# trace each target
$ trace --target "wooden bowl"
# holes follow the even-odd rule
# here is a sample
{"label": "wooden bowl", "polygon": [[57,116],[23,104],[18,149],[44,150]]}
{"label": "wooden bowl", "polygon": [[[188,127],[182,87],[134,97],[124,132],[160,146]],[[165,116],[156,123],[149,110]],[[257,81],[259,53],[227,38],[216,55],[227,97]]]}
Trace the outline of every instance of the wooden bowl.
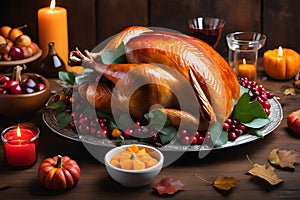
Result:
{"label": "wooden bowl", "polygon": [[[36,92],[29,94],[0,94],[0,115],[9,116],[21,116],[31,114],[36,111],[40,108],[45,105],[50,96],[50,85],[49,81],[45,78],[37,74],[31,73],[22,73],[22,77],[24,77],[34,75],[41,77],[41,78],[44,83],[46,87],[46,88],[38,92]],[[11,76],[13,74],[6,74],[7,76]]]}

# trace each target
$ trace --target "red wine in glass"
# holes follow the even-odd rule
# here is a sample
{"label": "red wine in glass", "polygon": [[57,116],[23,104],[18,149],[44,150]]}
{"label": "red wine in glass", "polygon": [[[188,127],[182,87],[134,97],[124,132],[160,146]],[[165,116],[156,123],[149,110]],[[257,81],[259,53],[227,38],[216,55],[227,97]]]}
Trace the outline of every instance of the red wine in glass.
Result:
{"label": "red wine in glass", "polygon": [[215,48],[217,45],[220,39],[222,34],[222,30],[225,24],[225,21],[221,19],[215,18],[201,17],[199,17],[188,21],[190,31],[191,31],[192,36],[193,36],[207,43],[211,46]]}

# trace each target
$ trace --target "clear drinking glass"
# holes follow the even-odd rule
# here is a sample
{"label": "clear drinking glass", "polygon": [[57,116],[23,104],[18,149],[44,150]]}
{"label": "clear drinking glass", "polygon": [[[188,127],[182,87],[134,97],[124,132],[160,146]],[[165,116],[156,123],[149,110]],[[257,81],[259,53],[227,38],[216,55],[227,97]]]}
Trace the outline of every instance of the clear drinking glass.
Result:
{"label": "clear drinking glass", "polygon": [[266,36],[262,33],[250,32],[235,32],[227,35],[226,38],[229,49],[229,54],[228,59],[230,65],[238,77],[246,77],[251,80],[256,80],[256,70],[258,55],[258,50],[264,46],[266,40]]}
{"label": "clear drinking glass", "polygon": [[217,45],[222,35],[222,31],[225,25],[225,20],[217,18],[207,17],[198,17],[188,21],[188,25],[192,35],[193,36],[207,43],[211,46],[215,48]]}

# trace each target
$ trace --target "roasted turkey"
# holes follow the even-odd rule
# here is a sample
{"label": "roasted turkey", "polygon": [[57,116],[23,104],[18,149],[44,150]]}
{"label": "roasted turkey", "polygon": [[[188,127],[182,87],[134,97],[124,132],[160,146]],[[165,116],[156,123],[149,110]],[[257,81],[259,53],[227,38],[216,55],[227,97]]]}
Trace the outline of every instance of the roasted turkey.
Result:
{"label": "roasted turkey", "polygon": [[[146,27],[138,26],[134,26],[126,29],[115,36],[108,42],[104,48],[97,52],[92,53],[86,50],[83,54],[77,49],[70,54],[70,61],[77,64],[80,63],[85,67],[92,68],[95,72],[100,74],[107,80],[96,83],[91,83],[80,92],[95,108],[116,115],[129,111],[132,118],[143,121],[145,112],[146,114],[152,109],[156,109],[161,110],[175,127],[197,127],[198,130],[207,130],[210,124],[217,121],[224,122],[230,115],[240,95],[239,90],[239,84],[236,76],[224,58],[211,47],[200,40],[183,34],[161,30],[153,30]],[[126,63],[108,65],[103,63],[100,55],[104,52],[114,52],[123,41],[124,45],[124,50],[126,58]]]}

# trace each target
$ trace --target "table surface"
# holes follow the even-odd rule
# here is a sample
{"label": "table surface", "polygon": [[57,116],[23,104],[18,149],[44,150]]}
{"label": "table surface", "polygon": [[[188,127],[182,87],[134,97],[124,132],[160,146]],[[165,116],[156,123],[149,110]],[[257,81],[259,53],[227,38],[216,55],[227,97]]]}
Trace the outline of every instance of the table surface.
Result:
{"label": "table surface", "polygon": [[[90,199],[94,198],[109,199],[156,199],[160,197],[153,188],[162,178],[171,177],[182,180],[186,186],[185,190],[170,196],[163,196],[163,198],[172,199],[194,199],[198,198],[205,199],[250,199],[300,199],[300,168],[298,164],[293,171],[275,169],[277,173],[285,182],[275,186],[270,185],[265,181],[250,175],[246,172],[253,167],[247,159],[245,155],[249,155],[252,161],[261,164],[268,164],[268,155],[272,149],[277,148],[300,152],[300,140],[289,131],[286,123],[287,115],[292,111],[299,109],[300,95],[290,96],[283,95],[283,90],[293,86],[293,80],[283,81],[275,81],[267,79],[261,71],[260,79],[256,81],[262,83],[266,89],[272,91],[279,100],[282,106],[283,112],[283,120],[277,129],[265,137],[256,141],[235,147],[212,151],[202,159],[198,158],[198,153],[185,153],[178,160],[162,169],[161,173],[155,178],[146,187],[136,188],[126,188],[113,181],[106,172],[104,165],[91,155],[82,143],[70,140],[62,137],[52,132],[45,124],[42,119],[43,109],[32,115],[18,118],[1,116],[0,126],[1,130],[11,125],[24,122],[30,122],[35,124],[40,128],[41,134],[39,139],[38,160],[36,164],[29,169],[19,170],[10,169],[4,162],[3,149],[1,146],[0,155],[0,193],[1,199],[81,199],[85,198]],[[78,162],[81,168],[81,179],[77,186],[69,190],[62,192],[52,192],[45,189],[39,182],[37,178],[37,171],[40,164],[45,157],[51,157],[58,154],[69,156]],[[225,192],[216,190],[215,188],[195,177],[195,173],[207,180],[212,181],[219,176],[232,176],[240,180],[230,191]],[[54,80],[50,80],[52,89],[59,90],[59,86]]]}

